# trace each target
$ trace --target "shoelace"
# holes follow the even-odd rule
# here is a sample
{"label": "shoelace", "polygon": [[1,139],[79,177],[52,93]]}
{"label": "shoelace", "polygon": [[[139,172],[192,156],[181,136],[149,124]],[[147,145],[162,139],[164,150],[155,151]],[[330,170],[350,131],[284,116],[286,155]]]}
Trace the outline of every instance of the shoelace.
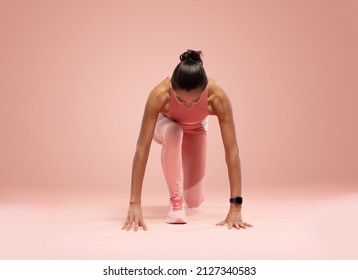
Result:
{"label": "shoelace", "polygon": [[180,197],[174,197],[170,199],[171,201],[172,207],[174,211],[182,210],[183,209],[182,204],[183,204],[182,202],[182,198]]}

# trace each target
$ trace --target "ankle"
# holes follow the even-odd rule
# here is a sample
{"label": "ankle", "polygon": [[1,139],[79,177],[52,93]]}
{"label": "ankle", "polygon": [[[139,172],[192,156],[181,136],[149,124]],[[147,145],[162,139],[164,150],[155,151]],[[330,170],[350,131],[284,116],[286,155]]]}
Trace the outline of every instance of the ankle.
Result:
{"label": "ankle", "polygon": [[171,207],[173,211],[183,210],[184,202],[183,197],[180,195],[175,195],[171,197],[170,200]]}

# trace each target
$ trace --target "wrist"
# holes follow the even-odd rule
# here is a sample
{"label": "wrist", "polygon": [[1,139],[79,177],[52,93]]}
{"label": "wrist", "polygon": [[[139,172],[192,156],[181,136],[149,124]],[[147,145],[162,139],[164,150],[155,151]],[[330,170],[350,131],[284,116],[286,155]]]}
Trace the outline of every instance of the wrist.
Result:
{"label": "wrist", "polygon": [[234,196],[236,197],[231,197],[229,200],[230,203],[232,204],[241,205],[243,202],[243,198],[240,196]]}
{"label": "wrist", "polygon": [[241,210],[241,206],[243,202],[243,198],[240,196],[235,196],[237,197],[232,197],[229,199],[230,205],[230,209],[237,211],[240,211]]}
{"label": "wrist", "polygon": [[141,201],[132,200],[134,201],[131,200],[129,204],[131,205],[135,205],[140,206],[141,205]]}
{"label": "wrist", "polygon": [[239,204],[230,203],[230,210],[237,211],[241,211],[242,206],[243,205]]}

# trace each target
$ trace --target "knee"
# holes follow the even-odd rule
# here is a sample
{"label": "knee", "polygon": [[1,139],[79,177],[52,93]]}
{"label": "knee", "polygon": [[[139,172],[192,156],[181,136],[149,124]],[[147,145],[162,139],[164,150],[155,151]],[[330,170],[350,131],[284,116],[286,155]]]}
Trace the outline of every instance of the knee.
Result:
{"label": "knee", "polygon": [[164,142],[169,142],[167,141],[174,142],[182,142],[183,135],[183,131],[181,127],[178,123],[173,122],[169,124],[168,124],[165,130],[163,137]]}
{"label": "knee", "polygon": [[187,197],[186,199],[185,197],[185,202],[188,208],[196,208],[198,207],[203,203],[204,199],[202,196],[200,199],[191,199]]}

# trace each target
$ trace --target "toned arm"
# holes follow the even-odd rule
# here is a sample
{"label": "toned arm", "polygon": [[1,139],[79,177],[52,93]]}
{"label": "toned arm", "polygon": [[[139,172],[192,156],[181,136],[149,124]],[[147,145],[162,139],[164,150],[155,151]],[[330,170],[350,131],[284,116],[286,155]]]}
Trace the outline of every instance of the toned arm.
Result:
{"label": "toned arm", "polygon": [[139,135],[133,160],[131,184],[130,201],[127,217],[121,229],[129,231],[133,227],[134,231],[137,231],[139,227],[143,227],[144,231],[148,229],[144,221],[142,213],[141,204],[142,185],[151,144],[154,131],[158,115],[165,107],[169,96],[166,94],[168,86],[168,81],[165,80],[152,90],[147,99],[144,111]]}
{"label": "toned arm", "polygon": [[136,149],[133,161],[132,171],[131,188],[131,192],[130,203],[133,204],[141,204],[141,195],[142,185],[151,144],[154,131],[158,115],[162,111],[165,105],[166,101],[166,97],[163,93],[163,87],[159,85],[151,91],[147,99],[142,120],[139,136],[137,142]]}
{"label": "toned arm", "polygon": [[[214,80],[210,80],[209,89],[210,93],[209,102],[209,112],[218,117],[220,129],[225,152],[225,158],[227,166],[230,185],[230,196],[233,197],[241,196],[241,167],[235,129],[235,125],[233,116],[233,112],[230,100],[222,88],[217,85]],[[230,203],[230,209],[225,219],[216,224],[220,226],[227,224],[229,229],[234,228],[238,229],[243,228],[252,227],[252,225],[245,222],[243,222],[241,214],[241,205]]]}
{"label": "toned arm", "polygon": [[231,103],[228,97],[222,88],[218,86],[215,82],[211,82],[211,90],[213,91],[211,101],[211,108],[212,114],[216,115],[218,118],[223,143],[225,152],[225,158],[228,169],[229,180],[230,184],[230,193],[231,197],[241,196],[241,168],[240,164],[239,151],[237,143],[235,127],[232,108]]}

